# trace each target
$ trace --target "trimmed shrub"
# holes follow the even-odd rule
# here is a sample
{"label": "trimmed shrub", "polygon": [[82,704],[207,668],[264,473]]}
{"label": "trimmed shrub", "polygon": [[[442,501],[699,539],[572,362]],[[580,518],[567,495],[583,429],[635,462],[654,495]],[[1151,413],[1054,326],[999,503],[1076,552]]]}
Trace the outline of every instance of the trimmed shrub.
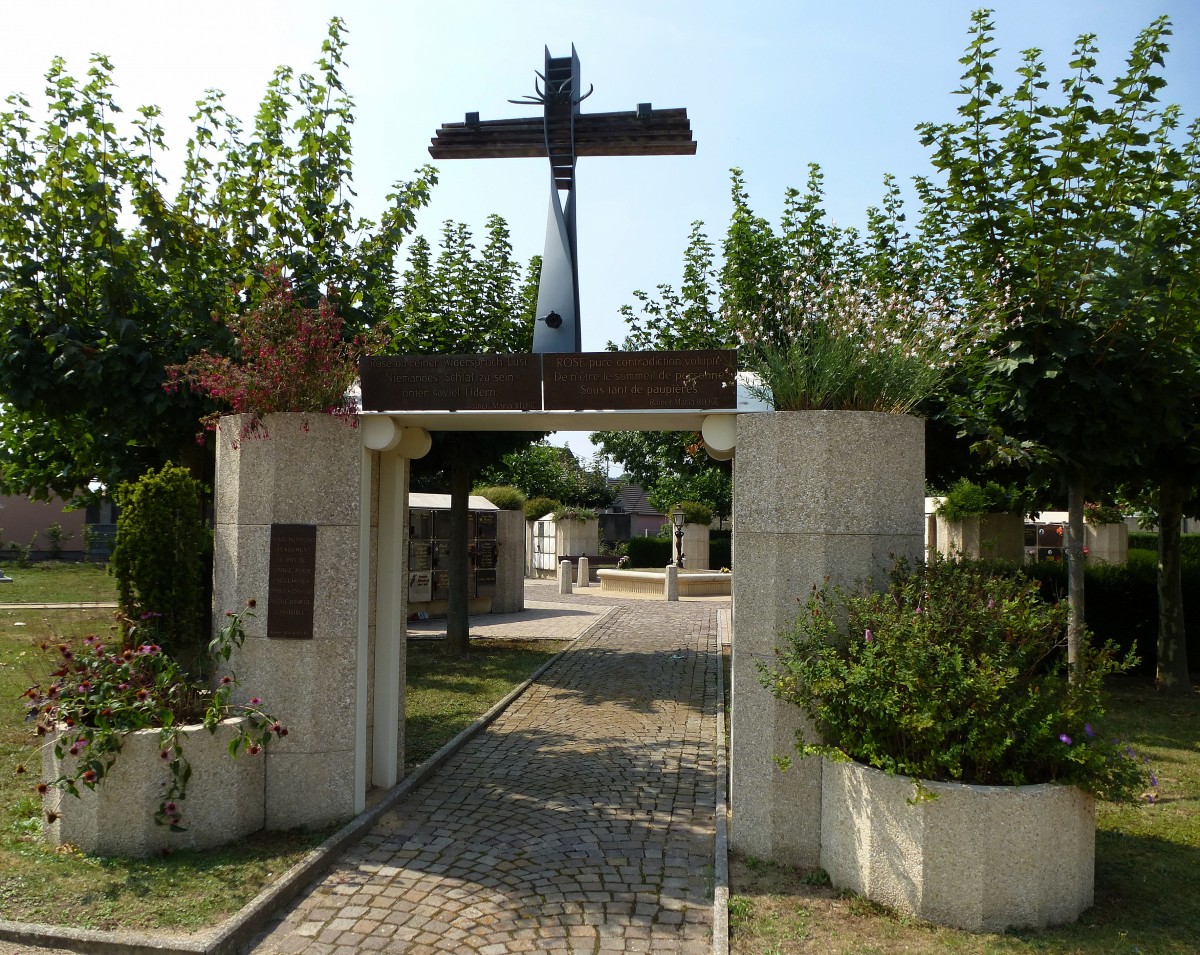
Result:
{"label": "trimmed shrub", "polygon": [[1124,744],[1104,731],[1104,679],[1127,668],[1113,647],[1083,641],[1080,648],[1082,667],[1069,679],[1063,636],[1068,608],[1038,599],[1038,582],[977,564],[938,559],[910,571],[902,562],[893,569],[887,592],[851,593],[826,585],[810,594],[791,634],[786,634],[775,665],[760,664],[760,680],[775,696],[802,707],[826,742],[821,744],[796,743],[800,754],[844,758],[917,779],[989,785],[1073,784],[1101,798],[1134,802],[1152,781],[1148,767]]}
{"label": "trimmed shrub", "polygon": [[213,540],[203,517],[201,486],[184,467],[167,464],[158,472],[149,472],[136,482],[121,484],[115,496],[121,512],[110,565],[118,585],[118,598],[125,636],[133,626],[142,634],[154,633],[158,645],[186,667],[199,667],[206,656],[209,639],[211,605],[207,569]]}
{"label": "trimmed shrub", "polygon": [[672,562],[674,556],[673,541],[659,537],[634,537],[627,542],[627,550],[630,568],[649,568],[660,569]]}
{"label": "trimmed shrub", "polygon": [[952,486],[938,506],[937,512],[950,521],[992,513],[1023,513],[1029,511],[1029,503],[1025,492],[1017,489],[1005,487],[993,482],[980,486],[963,477]]}
{"label": "trimmed shrub", "polygon": [[526,503],[526,496],[520,489],[509,486],[488,486],[475,489],[472,493],[477,496],[482,496],[501,510],[512,511],[522,511]]}
{"label": "trimmed shrub", "polygon": [[683,501],[678,504],[683,509],[686,523],[698,524],[707,526],[712,523],[713,515],[712,508],[702,503],[691,501]]}
{"label": "trimmed shrub", "polygon": [[597,515],[596,511],[592,509],[570,505],[560,505],[553,511],[555,521],[574,520],[586,521],[596,519]]}
{"label": "trimmed shrub", "polygon": [[541,496],[527,500],[524,505],[525,517],[527,521],[536,521],[548,514],[552,514],[561,506],[561,502],[545,496]]}

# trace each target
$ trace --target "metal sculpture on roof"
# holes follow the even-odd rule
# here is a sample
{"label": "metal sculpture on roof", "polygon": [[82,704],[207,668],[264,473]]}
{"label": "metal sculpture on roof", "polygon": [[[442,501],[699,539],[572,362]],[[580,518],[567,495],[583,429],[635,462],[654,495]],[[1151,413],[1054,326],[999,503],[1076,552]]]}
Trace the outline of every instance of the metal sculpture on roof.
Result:
{"label": "metal sculpture on roof", "polygon": [[573,45],[570,57],[552,57],[546,48],[544,73],[537,73],[541,84],[535,82],[535,93],[508,102],[543,106],[543,117],[480,121],[478,113],[467,113],[464,122],[442,124],[428,149],[434,159],[549,157],[551,184],[545,249],[541,269],[533,349],[535,353],[582,352],[579,298],[575,189],[575,164],[580,156],[693,155],[696,149],[685,109],[653,109],[650,103],[640,103],[634,111],[586,114],[578,107],[593,91],[582,92],[579,59]]}

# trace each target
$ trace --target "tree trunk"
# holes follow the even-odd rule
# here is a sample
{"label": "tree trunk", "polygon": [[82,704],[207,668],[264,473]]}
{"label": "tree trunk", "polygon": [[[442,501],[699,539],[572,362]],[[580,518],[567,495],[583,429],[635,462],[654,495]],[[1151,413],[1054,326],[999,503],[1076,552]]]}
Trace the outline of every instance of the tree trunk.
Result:
{"label": "tree trunk", "polygon": [[1184,494],[1177,485],[1166,484],[1160,488],[1157,496],[1158,550],[1157,583],[1159,614],[1156,673],[1156,686],[1161,691],[1174,694],[1188,694],[1191,690],[1188,668],[1181,574],[1181,528]]}
{"label": "tree trunk", "polygon": [[451,514],[449,547],[450,559],[446,641],[444,647],[445,655],[454,658],[464,656],[469,651],[468,582],[469,559],[468,548],[468,519],[471,470],[465,457],[455,454],[450,464]]}
{"label": "tree trunk", "polygon": [[1082,673],[1083,662],[1081,656],[1085,618],[1084,523],[1084,493],[1082,485],[1075,480],[1068,485],[1068,523],[1066,545],[1068,564],[1068,659],[1070,678],[1074,679]]}

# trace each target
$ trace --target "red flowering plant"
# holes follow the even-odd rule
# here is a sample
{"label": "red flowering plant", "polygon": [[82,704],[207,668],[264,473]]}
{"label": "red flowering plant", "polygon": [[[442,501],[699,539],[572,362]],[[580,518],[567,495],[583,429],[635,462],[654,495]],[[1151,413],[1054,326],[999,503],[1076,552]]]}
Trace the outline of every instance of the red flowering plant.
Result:
{"label": "red flowering plant", "polygon": [[[201,351],[182,364],[169,366],[164,389],[173,393],[184,386],[212,398],[235,414],[250,414],[249,421],[234,441],[254,435],[267,436],[262,418],[270,413],[287,412],[328,413],[349,419],[359,410],[350,390],[356,377],[358,356],[365,348],[364,340],[344,338],[344,323],[330,297],[322,297],[316,309],[306,307],[296,300],[292,284],[277,264],[264,270],[262,298],[249,312],[213,316],[214,321],[224,321],[234,336],[234,357]],[[202,418],[205,430],[216,430],[221,411]]]}
{"label": "red flowering plant", "polygon": [[[232,757],[244,750],[257,755],[271,738],[287,735],[287,728],[265,710],[262,699],[254,698],[242,706],[228,702],[238,680],[228,671],[210,685],[192,678],[155,640],[156,614],[146,613],[143,619],[124,628],[126,635],[110,647],[96,634],[78,641],[39,645],[53,660],[47,681],[30,686],[23,696],[28,700],[28,718],[36,723],[39,736],[49,736],[64,770],[58,778],[41,782],[36,791],[44,796],[54,787],[79,797],[81,785],[94,790],[116,763],[127,735],[135,730],[158,729],[160,756],[170,771],[170,779],[155,814],[156,821],[177,831],[185,829],[180,803],[185,800],[191,767],[182,746],[179,728],[189,723],[199,723],[214,734],[222,721],[237,717],[244,718],[228,747]],[[208,646],[213,664],[220,669],[245,639],[243,619],[254,608],[253,600],[240,613],[227,612],[227,622]],[[51,823],[58,817],[48,813]]]}

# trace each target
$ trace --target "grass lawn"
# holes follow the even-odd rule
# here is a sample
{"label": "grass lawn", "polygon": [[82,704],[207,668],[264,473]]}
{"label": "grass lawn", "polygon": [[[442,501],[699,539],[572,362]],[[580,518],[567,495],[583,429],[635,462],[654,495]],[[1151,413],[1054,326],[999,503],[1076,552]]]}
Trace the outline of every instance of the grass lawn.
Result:
{"label": "grass lawn", "polygon": [[830,888],[822,872],[795,870],[744,858],[731,860],[730,915],[732,955],[790,955],[819,952],[834,955],[894,955],[1049,953],[1056,955],[1190,955],[1200,952],[1200,691],[1182,700],[1158,695],[1148,683],[1127,679],[1115,684],[1108,712],[1139,752],[1149,755],[1160,783],[1160,800],[1154,805],[1117,806],[1099,803],[1096,854],[1095,904],[1075,925],[1038,932],[1015,932],[1004,935],[978,935],[930,926]]}
{"label": "grass lawn", "polygon": [[[30,668],[39,655],[29,645],[45,637],[107,633],[112,623],[111,611],[0,610],[0,919],[108,929],[191,931],[214,925],[237,910],[327,836],[329,832],[260,834],[223,849],[175,853],[165,858],[134,860],[99,858],[51,848],[41,840],[41,799],[33,792],[40,776],[40,754],[30,725],[25,722],[19,694],[37,677]],[[527,643],[511,646],[493,643],[477,645],[463,662],[442,661],[434,646],[411,643],[408,700],[409,754],[415,761],[427,757],[495,703],[562,645]],[[64,598],[60,593],[45,592],[37,601],[55,602]]]}
{"label": "grass lawn", "polygon": [[0,568],[12,579],[11,583],[0,584],[0,603],[112,602],[116,600],[116,579],[107,573],[105,565],[92,563],[45,562],[26,568],[0,564]]}
{"label": "grass lawn", "polygon": [[447,660],[441,656],[440,641],[409,641],[407,652],[406,738],[406,763],[410,767],[423,761],[475,720],[565,645],[559,641],[511,641],[489,640],[472,642],[470,654],[460,660]]}

